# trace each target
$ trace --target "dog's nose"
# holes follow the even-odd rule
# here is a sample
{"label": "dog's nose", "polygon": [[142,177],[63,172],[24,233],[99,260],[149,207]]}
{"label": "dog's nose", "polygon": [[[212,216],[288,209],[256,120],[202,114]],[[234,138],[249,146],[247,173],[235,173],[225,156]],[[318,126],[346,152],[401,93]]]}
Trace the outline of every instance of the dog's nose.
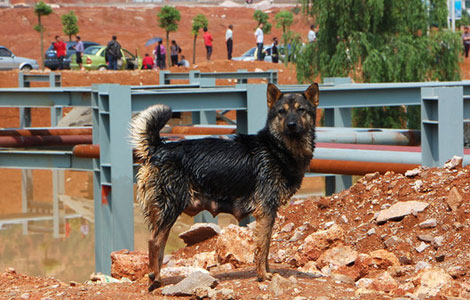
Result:
{"label": "dog's nose", "polygon": [[296,129],[297,125],[296,122],[290,121],[292,122],[289,122],[287,123],[287,127],[292,130],[292,129]]}

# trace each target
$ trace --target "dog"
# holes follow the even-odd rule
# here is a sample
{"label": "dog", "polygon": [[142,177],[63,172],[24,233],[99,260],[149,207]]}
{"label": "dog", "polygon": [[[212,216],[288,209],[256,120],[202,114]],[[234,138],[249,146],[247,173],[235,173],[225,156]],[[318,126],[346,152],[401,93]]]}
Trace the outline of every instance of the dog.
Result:
{"label": "dog", "polygon": [[148,108],[135,117],[131,123],[130,132],[131,141],[135,147],[136,155],[141,161],[141,166],[137,174],[137,196],[151,234],[148,244],[149,254],[149,292],[161,286],[160,271],[164,254],[164,250],[171,228],[180,214],[184,212],[192,216],[206,209],[214,216],[220,213],[230,213],[240,220],[252,213],[256,220],[255,235],[256,246],[254,256],[258,281],[270,280],[272,275],[269,271],[268,258],[271,235],[278,208],[286,203],[299,188],[314,153],[316,112],[319,101],[319,89],[317,83],[313,83],[302,93],[283,93],[273,84],[268,84],[267,89],[268,112],[266,126],[255,135],[247,135],[239,134],[232,140],[208,138],[165,143],[159,133],[173,114],[171,109],[164,105],[155,105]]}

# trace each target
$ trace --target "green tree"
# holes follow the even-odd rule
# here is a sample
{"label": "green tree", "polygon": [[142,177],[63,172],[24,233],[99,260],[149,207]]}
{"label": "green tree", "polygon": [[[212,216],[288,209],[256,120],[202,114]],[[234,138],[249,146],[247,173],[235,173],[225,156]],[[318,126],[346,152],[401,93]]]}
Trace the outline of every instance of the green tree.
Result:
{"label": "green tree", "polygon": [[[181,19],[181,15],[179,11],[175,8],[170,6],[163,6],[161,10],[157,15],[159,27],[165,30],[166,34],[166,48],[169,53],[169,36],[170,32],[176,32],[178,28],[178,23]],[[170,66],[170,55],[168,55],[168,66]]]}
{"label": "green tree", "polygon": [[197,63],[196,62],[196,43],[198,34],[201,29],[208,26],[208,19],[202,14],[198,14],[193,18],[192,23],[192,33],[194,37],[193,44],[193,64]]}
{"label": "green tree", "polygon": [[44,69],[44,49],[43,34],[45,30],[44,26],[42,25],[41,18],[42,16],[46,16],[52,13],[52,8],[48,5],[43,2],[44,1],[39,1],[34,7],[34,12],[36,16],[37,14],[38,20],[38,25],[37,23],[34,27],[34,31],[35,30],[40,33],[40,45],[41,57],[42,69]]}
{"label": "green tree", "polygon": [[314,14],[313,6],[314,2],[314,0],[298,0],[298,3],[300,3],[302,8],[302,13],[307,16],[313,16]]}
{"label": "green tree", "polygon": [[69,41],[71,41],[72,37],[72,35],[76,35],[79,31],[79,28],[77,22],[79,21],[74,13],[74,11],[70,11],[69,13],[61,16],[62,25],[63,25],[63,33],[69,37]]}
{"label": "green tree", "polygon": [[[436,80],[460,80],[459,62],[461,49],[460,36],[443,28],[446,23],[444,18],[445,0],[432,0],[430,7],[426,7],[425,1],[417,0],[350,1],[346,3],[333,0],[318,0],[313,2],[313,9],[319,29],[317,36],[317,42],[308,44],[297,59],[297,75],[300,82],[310,81],[320,74],[324,77],[349,76],[360,82],[402,82]],[[418,113],[417,109],[401,107],[392,108],[367,108],[354,110],[353,119],[356,126],[389,127],[399,128],[407,123],[406,113]],[[415,121],[416,116],[407,118]],[[431,21],[433,26],[428,32]]]}
{"label": "green tree", "polygon": [[263,33],[268,34],[270,33],[272,28],[272,24],[269,21],[269,15],[266,13],[260,10],[256,10],[254,13],[254,19],[258,22],[258,26],[261,24],[263,24]]}
{"label": "green tree", "polygon": [[289,27],[292,25],[293,21],[293,13],[289,11],[281,11],[275,15],[275,20],[277,29],[278,28],[282,28],[284,45],[284,49],[286,53],[285,65],[287,65],[289,60],[289,56],[291,54],[287,51],[288,47],[288,40],[292,35],[291,33],[289,36]]}

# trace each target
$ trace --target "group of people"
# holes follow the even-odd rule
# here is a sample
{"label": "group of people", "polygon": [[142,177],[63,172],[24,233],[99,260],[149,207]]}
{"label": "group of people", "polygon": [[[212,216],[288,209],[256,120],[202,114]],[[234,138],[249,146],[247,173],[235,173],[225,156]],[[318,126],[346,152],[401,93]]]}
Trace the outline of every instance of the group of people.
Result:
{"label": "group of people", "polygon": [[[153,68],[162,69],[166,69],[166,49],[161,40],[159,40],[157,45],[153,51],[153,57],[150,56],[149,53],[146,53],[142,64],[142,69],[155,69]],[[189,61],[186,60],[184,55],[181,55],[180,60],[178,60],[179,56],[182,51],[181,47],[177,44],[175,40],[172,40],[170,48],[170,56],[171,66],[181,66],[188,67],[190,66]]]}
{"label": "group of people", "polygon": [[[142,69],[166,69],[166,49],[161,40],[159,40],[157,45],[153,51],[153,57],[146,53],[142,63]],[[110,70],[116,70],[120,68],[119,63],[122,57],[121,46],[117,40],[117,36],[113,35],[112,40],[108,42],[106,49],[105,56],[106,61]],[[180,56],[182,50],[175,40],[171,40],[170,52],[171,66],[178,66],[189,67],[190,65],[183,54]],[[254,33],[257,48],[255,56],[258,61],[264,60],[263,50],[264,46],[264,39],[263,24],[260,23]],[[63,64],[66,54],[66,44],[58,34],[53,45],[55,51],[56,51],[59,62],[59,69],[63,69]],[[206,58],[210,62],[213,49],[213,38],[207,27],[203,27],[203,38],[206,51]],[[226,30],[225,39],[227,50],[227,56],[228,60],[232,60],[233,44],[233,26],[231,23]],[[76,62],[82,70],[82,58],[84,46],[80,36],[76,36],[76,43],[74,47],[76,51]],[[277,37],[273,37],[271,51],[272,63],[278,63],[279,59],[279,52],[277,46],[279,42]],[[468,57],[470,46],[470,36],[469,27],[466,26],[462,38],[465,49],[465,57]],[[308,35],[308,42],[311,43],[316,41],[315,25],[311,25]]]}
{"label": "group of people", "polygon": [[[66,56],[67,50],[67,45],[59,35],[55,35],[55,42],[52,43],[53,47],[54,51],[55,50],[58,61],[58,69],[61,69],[60,70],[64,69],[64,60]],[[82,56],[84,49],[84,45],[82,41],[81,42],[81,37],[77,35],[76,38],[76,43],[73,47],[76,51],[76,61],[80,68],[81,70],[82,68]]]}

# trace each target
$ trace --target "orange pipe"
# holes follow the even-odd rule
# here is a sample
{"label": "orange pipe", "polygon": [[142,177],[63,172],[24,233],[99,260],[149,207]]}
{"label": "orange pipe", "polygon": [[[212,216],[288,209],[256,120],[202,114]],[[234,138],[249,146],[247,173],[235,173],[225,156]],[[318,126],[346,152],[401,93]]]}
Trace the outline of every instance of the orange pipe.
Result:
{"label": "orange pipe", "polygon": [[312,159],[310,163],[309,171],[316,173],[334,174],[351,175],[364,175],[370,173],[379,172],[380,174],[384,174],[388,171],[393,171],[396,173],[404,173],[408,170],[411,170],[421,165],[417,164],[393,163],[376,162],[354,161],[336,160]]}
{"label": "orange pipe", "polygon": [[77,157],[88,158],[99,158],[100,156],[100,146],[95,144],[90,144],[92,145],[77,145],[73,147],[73,155]]}
{"label": "orange pipe", "polygon": [[[334,160],[312,159],[310,165],[309,172],[331,174],[354,175],[364,175],[370,173],[378,172],[382,174],[386,173],[388,171],[393,171],[397,173],[404,173],[419,166],[419,164],[410,164],[392,163],[374,162],[352,161]],[[99,145],[78,145],[73,148],[73,154],[78,157],[93,158],[99,158],[99,152],[100,150]]]}
{"label": "orange pipe", "polygon": [[204,127],[182,126],[175,126],[173,127],[172,127],[170,132],[174,134],[191,135],[218,135],[233,134],[237,133],[235,128],[213,127]]}
{"label": "orange pipe", "polygon": [[14,147],[19,148],[35,146],[42,146],[63,145],[92,144],[92,135],[66,135],[64,136],[0,136],[0,147]]}
{"label": "orange pipe", "polygon": [[45,129],[10,129],[0,130],[0,136],[56,136],[61,135],[59,136],[74,135],[78,136],[81,135],[92,135],[92,127],[87,128],[61,128],[53,129],[55,128]]}

